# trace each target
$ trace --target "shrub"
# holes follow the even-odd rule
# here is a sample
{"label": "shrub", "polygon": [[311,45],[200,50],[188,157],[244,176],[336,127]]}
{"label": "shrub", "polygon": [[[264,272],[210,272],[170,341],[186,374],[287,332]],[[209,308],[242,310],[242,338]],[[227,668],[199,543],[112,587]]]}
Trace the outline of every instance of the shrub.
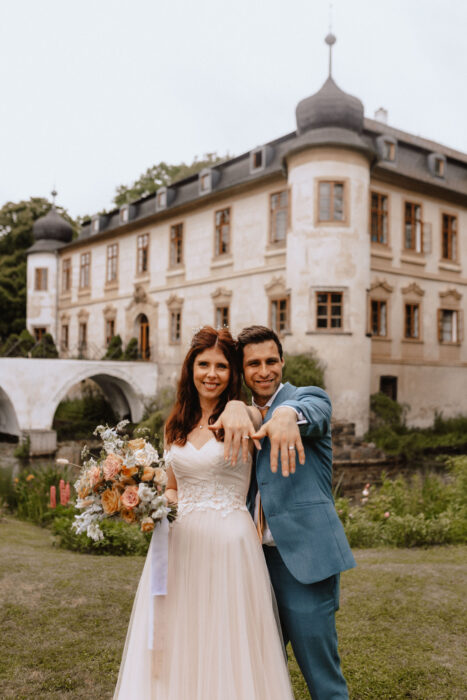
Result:
{"label": "shrub", "polygon": [[284,381],[288,381],[295,386],[317,386],[323,388],[325,387],[324,380],[324,366],[314,353],[307,353],[309,354],[285,355],[285,362],[283,374]]}
{"label": "shrub", "polygon": [[13,357],[17,356],[19,343],[19,336],[15,333],[11,333],[8,337],[3,344],[1,350],[1,356],[8,356]]}
{"label": "shrub", "polygon": [[42,337],[39,343],[32,349],[31,356],[34,358],[58,358],[58,352],[55,343],[51,334],[46,332]]}
{"label": "shrub", "polygon": [[119,360],[123,359],[123,354],[122,341],[121,336],[117,334],[111,338],[111,339],[106,352],[102,359],[105,360]]}
{"label": "shrub", "polygon": [[134,337],[129,340],[124,352],[123,359],[129,361],[133,361],[138,359],[139,352],[138,349],[138,339]]}
{"label": "shrub", "polygon": [[29,436],[25,437],[21,437],[16,448],[14,450],[13,455],[18,459],[28,459],[30,452],[30,440]]}
{"label": "shrub", "polygon": [[16,509],[16,513],[19,518],[33,522],[40,525],[48,523],[57,513],[56,509],[49,508],[50,496],[50,486],[55,485],[58,494],[60,480],[71,481],[71,475],[67,469],[60,469],[54,466],[50,467],[38,470],[22,471],[20,475],[13,480],[14,488],[14,504]]}
{"label": "shrub", "polygon": [[35,339],[27,329],[23,329],[19,336],[18,340],[18,344],[19,354],[24,357],[27,357],[32,350],[36,343]]}
{"label": "shrub", "polygon": [[92,434],[96,426],[101,423],[115,424],[118,420],[110,404],[100,392],[99,393],[90,388],[85,388],[82,398],[62,401],[57,408],[54,418],[53,426],[57,433],[58,440],[77,439],[88,439]]}

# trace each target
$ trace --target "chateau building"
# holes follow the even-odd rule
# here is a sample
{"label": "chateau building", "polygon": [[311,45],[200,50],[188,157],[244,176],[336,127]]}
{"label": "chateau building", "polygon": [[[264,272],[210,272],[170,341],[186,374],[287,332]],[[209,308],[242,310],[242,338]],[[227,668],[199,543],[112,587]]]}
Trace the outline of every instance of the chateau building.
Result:
{"label": "chateau building", "polygon": [[[112,336],[119,333],[125,343],[136,336],[141,359],[157,363],[161,385],[174,383],[194,330],[203,324],[228,325],[233,334],[254,322],[271,326],[281,335],[286,353],[315,352],[326,366],[325,379],[337,418],[352,420],[361,434],[368,426],[369,394],[381,390],[410,405],[409,422],[419,426],[431,423],[436,409],[446,416],[467,412],[467,345],[462,332],[467,289],[467,155],[389,126],[383,109],[375,120],[364,117],[363,103],[337,87],[330,73],[321,90],[297,104],[295,131],[113,211],[85,223],[77,240],[54,208],[34,225],[35,244],[28,253],[28,329],[38,337],[45,331],[52,333],[62,356],[102,357]],[[335,37],[326,37],[331,48]]]}

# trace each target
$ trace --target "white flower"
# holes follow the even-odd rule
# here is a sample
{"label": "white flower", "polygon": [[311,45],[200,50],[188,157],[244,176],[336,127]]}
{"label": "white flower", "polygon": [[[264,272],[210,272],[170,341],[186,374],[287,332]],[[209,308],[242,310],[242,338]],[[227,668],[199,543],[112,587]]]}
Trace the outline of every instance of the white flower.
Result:
{"label": "white flower", "polygon": [[59,465],[67,465],[69,464],[69,460],[65,458],[60,458],[56,459],[56,464]]}

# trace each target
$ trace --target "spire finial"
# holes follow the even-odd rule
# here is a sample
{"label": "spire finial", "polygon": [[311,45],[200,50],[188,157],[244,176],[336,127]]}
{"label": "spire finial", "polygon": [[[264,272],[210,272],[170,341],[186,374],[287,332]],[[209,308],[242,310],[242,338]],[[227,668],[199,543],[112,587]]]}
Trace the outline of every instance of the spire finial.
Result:
{"label": "spire finial", "polygon": [[325,39],[325,43],[329,46],[329,77],[333,76],[332,75],[332,47],[336,42],[336,38],[332,31],[332,14],[333,6],[331,1],[329,8],[329,32]]}
{"label": "spire finial", "polygon": [[55,199],[57,195],[57,190],[56,192],[55,186],[51,192],[51,193],[53,200],[53,207],[55,207]]}

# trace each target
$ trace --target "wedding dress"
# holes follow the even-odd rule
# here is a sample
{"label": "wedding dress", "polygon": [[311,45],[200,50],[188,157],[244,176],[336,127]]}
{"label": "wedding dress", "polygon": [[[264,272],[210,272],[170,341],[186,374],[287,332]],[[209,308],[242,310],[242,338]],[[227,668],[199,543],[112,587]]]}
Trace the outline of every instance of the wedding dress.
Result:
{"label": "wedding dress", "polygon": [[178,482],[178,516],[169,533],[168,594],[154,599],[154,634],[157,651],[149,651],[148,644],[150,617],[150,550],[146,561],[135,598],[114,700],[293,700],[282,642],[274,609],[273,593],[256,529],[245,505],[251,470],[251,458],[233,467],[223,459],[223,443],[212,438],[198,450],[188,441],[184,447],[172,445],[168,457]]}

